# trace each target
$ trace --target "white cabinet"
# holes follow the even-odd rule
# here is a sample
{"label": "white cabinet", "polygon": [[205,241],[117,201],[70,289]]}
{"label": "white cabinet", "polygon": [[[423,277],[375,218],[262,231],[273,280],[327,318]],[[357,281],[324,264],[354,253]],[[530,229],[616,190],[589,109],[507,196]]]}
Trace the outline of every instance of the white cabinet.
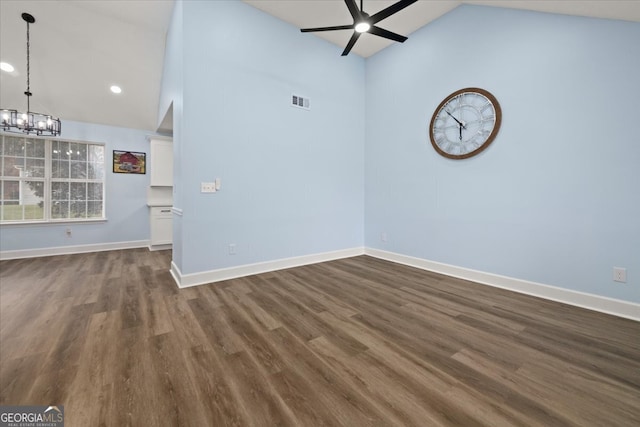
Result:
{"label": "white cabinet", "polygon": [[150,148],[150,159],[149,163],[150,175],[150,186],[147,193],[147,202],[150,209],[150,244],[149,248],[152,250],[167,249],[172,243],[172,207],[173,165],[173,144],[171,138],[159,136],[149,136]]}
{"label": "white cabinet", "polygon": [[160,245],[168,245],[172,244],[172,214],[171,207],[151,207],[150,210],[151,237],[150,246],[152,247]]}
{"label": "white cabinet", "polygon": [[150,186],[162,186],[169,187],[173,185],[173,147],[172,140],[163,138],[151,137],[150,142],[151,147],[150,154]]}

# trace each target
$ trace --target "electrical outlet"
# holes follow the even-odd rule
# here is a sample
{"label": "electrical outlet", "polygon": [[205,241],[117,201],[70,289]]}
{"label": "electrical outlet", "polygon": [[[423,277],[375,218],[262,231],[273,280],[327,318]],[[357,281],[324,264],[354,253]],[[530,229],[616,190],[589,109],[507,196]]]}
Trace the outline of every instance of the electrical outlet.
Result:
{"label": "electrical outlet", "polygon": [[216,191],[216,186],[215,182],[201,182],[201,193],[215,193]]}
{"label": "electrical outlet", "polygon": [[65,231],[67,237],[70,238],[72,237],[72,229],[69,227],[67,227]]}
{"label": "electrical outlet", "polygon": [[229,244],[228,249],[230,255],[235,255],[236,253],[236,244]]}
{"label": "electrical outlet", "polygon": [[627,279],[626,278],[626,270],[625,268],[617,267],[613,267],[613,279],[615,282],[626,283]]}
{"label": "electrical outlet", "polygon": [[383,242],[387,242],[387,233],[382,232],[380,236],[380,240]]}

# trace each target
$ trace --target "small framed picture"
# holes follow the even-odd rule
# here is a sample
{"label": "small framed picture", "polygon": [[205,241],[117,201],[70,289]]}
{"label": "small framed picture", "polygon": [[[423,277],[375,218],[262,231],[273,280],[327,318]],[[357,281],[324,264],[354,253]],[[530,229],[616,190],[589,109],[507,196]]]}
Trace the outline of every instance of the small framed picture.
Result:
{"label": "small framed picture", "polygon": [[116,173],[139,174],[146,174],[146,153],[135,152],[127,151],[113,150],[113,172]]}

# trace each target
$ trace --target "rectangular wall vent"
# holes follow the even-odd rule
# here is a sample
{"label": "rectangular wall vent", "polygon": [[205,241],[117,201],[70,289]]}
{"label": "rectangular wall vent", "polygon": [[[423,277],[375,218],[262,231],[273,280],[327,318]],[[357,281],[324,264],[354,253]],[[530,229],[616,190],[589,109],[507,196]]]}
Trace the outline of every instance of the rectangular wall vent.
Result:
{"label": "rectangular wall vent", "polygon": [[293,94],[291,98],[291,106],[308,110],[310,110],[310,102],[309,98]]}

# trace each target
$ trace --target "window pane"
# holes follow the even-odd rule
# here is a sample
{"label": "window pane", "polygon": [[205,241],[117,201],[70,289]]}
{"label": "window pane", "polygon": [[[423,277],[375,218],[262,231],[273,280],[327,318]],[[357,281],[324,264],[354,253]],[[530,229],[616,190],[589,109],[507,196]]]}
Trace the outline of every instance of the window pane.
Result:
{"label": "window pane", "polygon": [[4,200],[2,202],[2,219],[6,221],[39,220],[44,218],[44,213],[43,209],[44,201],[44,182],[40,181],[29,182],[5,181],[3,187]]}
{"label": "window pane", "polygon": [[86,201],[72,201],[70,204],[70,217],[73,218],[86,218]]}
{"label": "window pane", "polygon": [[64,160],[52,160],[52,178],[69,178],[69,162]]}
{"label": "window pane", "polygon": [[104,169],[104,164],[100,163],[88,163],[88,171],[87,178],[90,179],[104,179],[105,172]]}
{"label": "window pane", "polygon": [[1,201],[0,203],[2,219],[6,221],[17,221],[22,220],[23,216],[23,208],[16,202]]}
{"label": "window pane", "polygon": [[87,217],[90,218],[100,218],[103,216],[102,211],[103,207],[103,203],[100,201],[91,201],[87,202]]}
{"label": "window pane", "polygon": [[35,177],[44,178],[45,174],[45,159],[26,159],[26,165],[25,169],[24,176],[29,177]]}
{"label": "window pane", "polygon": [[88,160],[91,162],[104,163],[104,146],[93,145],[88,147]]}
{"label": "window pane", "polygon": [[81,143],[70,143],[69,145],[70,153],[71,151],[70,158],[71,160],[75,160],[86,161],[87,159],[87,144]]}
{"label": "window pane", "polygon": [[81,161],[71,161],[70,164],[71,169],[70,178],[75,179],[86,179],[87,175],[87,162]]}
{"label": "window pane", "polygon": [[68,143],[63,141],[52,141],[52,159],[58,160],[62,159],[64,160],[68,160],[67,150],[69,151]]}
{"label": "window pane", "polygon": [[66,201],[70,199],[69,190],[69,182],[52,182],[51,186],[52,200],[59,201]]}
{"label": "window pane", "polygon": [[87,198],[87,183],[79,183],[73,182],[71,183],[70,192],[70,199],[73,200],[86,200]]}
{"label": "window pane", "polygon": [[51,217],[54,219],[69,218],[69,202],[59,201],[53,201],[51,207]]}
{"label": "window pane", "polygon": [[104,170],[104,146],[94,146],[88,146],[88,172],[87,177],[90,179],[103,179],[105,171]]}
{"label": "window pane", "polygon": [[26,148],[25,153],[26,157],[37,158],[45,159],[45,140],[37,139],[27,139],[25,142],[25,146]]}
{"label": "window pane", "polygon": [[2,176],[12,176],[17,177],[21,176],[21,172],[24,170],[25,162],[24,158],[13,157],[3,156],[3,161]]}
{"label": "window pane", "polygon": [[4,136],[3,152],[2,154],[6,156],[24,156],[24,139],[18,137]]}
{"label": "window pane", "polygon": [[18,201],[20,197],[20,188],[19,181],[8,181],[4,180],[6,181],[2,181],[2,199],[5,201]]}
{"label": "window pane", "polygon": [[101,183],[89,183],[88,186],[87,200],[100,201],[102,201],[103,197],[103,184]]}
{"label": "window pane", "polygon": [[43,203],[44,197],[44,181],[23,181],[21,186],[22,190],[21,198],[25,204],[34,204],[31,202],[39,203]]}
{"label": "window pane", "polygon": [[24,207],[24,219],[29,220],[44,219],[44,182],[40,181],[23,181],[21,187],[21,203]]}

